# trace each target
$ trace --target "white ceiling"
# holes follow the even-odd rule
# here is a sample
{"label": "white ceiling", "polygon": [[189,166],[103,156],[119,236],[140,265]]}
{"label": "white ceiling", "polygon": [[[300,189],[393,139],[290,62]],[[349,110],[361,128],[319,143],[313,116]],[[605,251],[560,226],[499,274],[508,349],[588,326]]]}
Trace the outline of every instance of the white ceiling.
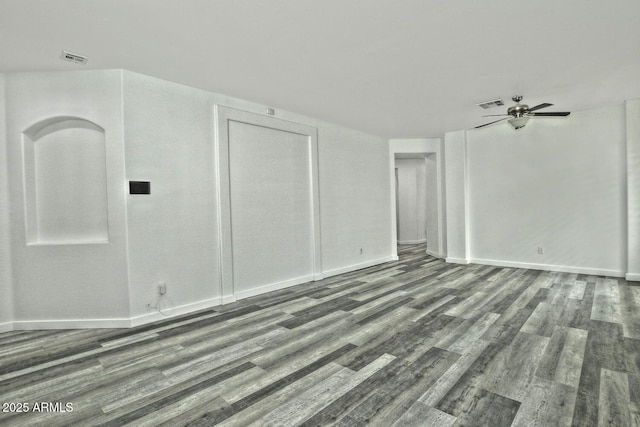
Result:
{"label": "white ceiling", "polygon": [[[0,72],[19,71],[122,68],[307,115],[389,138],[440,136],[446,131],[468,128],[491,121],[481,115],[502,113],[501,108],[484,110],[474,104],[501,96],[509,106],[512,94],[521,93],[530,107],[544,101],[556,104],[544,111],[577,111],[615,104],[640,96],[640,0],[545,0],[525,1],[503,0],[71,0],[0,0]],[[85,66],[61,61],[60,53],[64,49],[89,56]]]}

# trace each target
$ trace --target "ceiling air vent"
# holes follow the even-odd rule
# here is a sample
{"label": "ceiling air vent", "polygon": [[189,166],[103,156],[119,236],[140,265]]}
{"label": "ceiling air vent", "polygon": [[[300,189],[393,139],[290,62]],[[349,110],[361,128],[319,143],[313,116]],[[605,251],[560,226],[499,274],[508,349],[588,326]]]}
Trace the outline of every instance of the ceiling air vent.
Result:
{"label": "ceiling air vent", "polygon": [[499,106],[503,106],[504,104],[503,100],[501,98],[497,98],[497,99],[480,103],[476,105],[484,109],[486,109],[491,108]]}
{"label": "ceiling air vent", "polygon": [[61,59],[78,64],[86,64],[88,57],[78,54],[67,51],[62,51],[61,58]]}

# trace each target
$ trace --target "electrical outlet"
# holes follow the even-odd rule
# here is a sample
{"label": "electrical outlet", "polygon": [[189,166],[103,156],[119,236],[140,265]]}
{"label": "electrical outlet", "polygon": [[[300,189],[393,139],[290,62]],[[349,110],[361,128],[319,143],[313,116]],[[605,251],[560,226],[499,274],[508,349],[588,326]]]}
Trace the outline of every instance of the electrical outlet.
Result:
{"label": "electrical outlet", "polygon": [[543,247],[539,247],[537,248],[538,254],[544,254],[544,249]]}
{"label": "electrical outlet", "polygon": [[166,294],[167,290],[166,283],[162,282],[157,285],[158,293],[161,296]]}

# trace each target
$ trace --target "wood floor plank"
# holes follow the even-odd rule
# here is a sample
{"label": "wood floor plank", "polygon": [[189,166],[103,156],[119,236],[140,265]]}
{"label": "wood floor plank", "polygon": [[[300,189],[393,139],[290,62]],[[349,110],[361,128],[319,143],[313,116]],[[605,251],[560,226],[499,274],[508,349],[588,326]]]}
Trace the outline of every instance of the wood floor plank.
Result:
{"label": "wood floor plank", "polygon": [[587,331],[579,329],[557,326],[554,332],[536,371],[536,376],[577,388],[579,385],[579,380],[582,367],[587,337]]}
{"label": "wood floor plank", "polygon": [[617,282],[613,279],[607,279],[597,278],[594,297],[594,303],[592,308],[591,319],[614,323],[622,323],[622,314],[620,298]]}
{"label": "wood floor plank", "polygon": [[473,309],[475,307],[480,304],[484,301],[486,301],[489,295],[483,292],[479,291],[474,293],[471,297],[467,298],[460,303],[449,309],[449,310],[444,313],[451,316],[466,318],[471,318],[470,313]]}
{"label": "wood floor plank", "polygon": [[[162,414],[170,419],[183,412],[175,408],[175,404],[182,409],[184,400],[192,401],[194,406],[202,403],[210,409],[211,401],[222,407],[223,400],[219,395],[211,392],[212,387],[229,379],[253,369],[254,365],[246,363],[210,376],[204,376],[192,381],[173,385],[137,401],[133,404],[129,403],[128,407],[121,407],[111,413],[107,412],[92,419],[84,420],[90,424],[103,424],[120,425],[135,422],[146,417],[151,414]],[[201,399],[203,393],[209,394],[208,398]],[[161,423],[160,419],[155,418],[156,422]],[[190,407],[189,412],[195,410]],[[195,418],[203,415],[199,413]]]}
{"label": "wood floor plank", "polygon": [[518,298],[487,331],[481,338],[498,343],[504,343],[512,341],[529,318],[539,303],[544,302],[548,296],[549,290],[544,288],[533,288],[530,292],[522,294],[522,298]]}
{"label": "wood floor plank", "polygon": [[521,403],[505,397],[479,388],[474,387],[466,398],[457,402],[448,408],[448,413],[458,418],[455,425],[464,426],[511,426],[518,411]]}
{"label": "wood floor plank", "polygon": [[414,321],[418,321],[422,319],[436,310],[446,305],[451,302],[457,298],[455,295],[447,295],[434,301],[435,298],[429,298],[424,304],[428,304],[422,308],[419,306],[411,305],[411,308],[414,308],[416,311],[416,315],[411,319]]}
{"label": "wood floor plank", "polygon": [[335,374],[345,367],[333,362],[323,366],[316,370],[296,380],[286,387],[269,394],[257,404],[251,405],[222,421],[217,425],[229,427],[242,426],[248,425],[263,417],[275,408],[280,407],[284,404],[302,393]]}
{"label": "wood floor plank", "polygon": [[629,338],[640,339],[640,287],[636,287],[620,284],[617,289],[621,299],[622,320],[624,336]]}
{"label": "wood floor plank", "polygon": [[432,426],[449,427],[453,426],[457,419],[457,418],[427,405],[417,400],[402,416],[391,427],[417,427]]}
{"label": "wood floor plank", "polygon": [[269,413],[251,425],[257,426],[299,424],[317,413],[377,372],[396,358],[390,355],[383,355],[360,370],[355,372],[345,367],[333,376],[319,383],[293,399]]}
{"label": "wood floor plank", "polygon": [[290,422],[293,425],[298,425],[318,412],[345,393],[345,384],[357,383],[356,373],[347,368],[343,368],[333,375],[273,410],[260,419],[252,423],[251,426],[272,426],[285,425]]}
{"label": "wood floor plank", "polygon": [[545,302],[541,302],[536,308],[525,324],[521,327],[521,332],[543,336],[547,337],[551,337],[557,324],[560,313],[558,311],[555,305]]}
{"label": "wood floor plank", "polygon": [[467,349],[473,347],[477,341],[500,316],[500,314],[488,312],[471,325],[465,333],[451,345],[445,349],[449,351],[464,354]]}
{"label": "wood floor plank", "polygon": [[604,425],[616,426],[631,425],[631,420],[629,406],[630,401],[628,379],[626,373],[618,372],[602,368],[601,372],[599,398],[599,402],[598,425],[606,426]]}
{"label": "wood floor plank", "polygon": [[377,340],[379,341],[381,336],[390,336],[390,330],[400,330],[406,327],[410,327],[415,323],[411,320],[416,316],[417,310],[406,307],[401,307],[379,320],[360,325],[349,321],[348,324],[351,325],[351,330],[345,335],[345,339],[349,342],[354,344],[362,348],[373,345],[372,343]]}
{"label": "wood floor plank", "polygon": [[630,409],[631,425],[634,426],[640,426],[640,405],[634,402],[630,402]]}
{"label": "wood floor plank", "polygon": [[579,379],[584,358],[584,354],[588,332],[580,329],[568,328],[565,342],[558,361],[553,379],[556,382],[577,388],[579,385]]}
{"label": "wood floor plank", "polygon": [[472,347],[465,350],[464,354],[450,366],[448,370],[430,387],[417,399],[429,406],[435,407],[460,379],[463,375],[476,360],[485,350],[489,344],[489,341],[480,340]]}
{"label": "wood floor plank", "polygon": [[417,402],[424,389],[430,388],[451,366],[459,358],[458,354],[431,347],[424,353],[409,362],[408,366],[399,373],[393,382],[388,383],[386,387],[377,389],[375,395],[382,396],[385,403],[379,406],[375,413],[368,416],[374,425],[391,425],[410,409],[412,402]]}
{"label": "wood floor plank", "polygon": [[521,332],[493,358],[487,369],[478,379],[481,387],[505,397],[521,402],[527,394],[535,381],[535,373],[543,357],[544,352],[550,339],[536,335],[527,334]]}
{"label": "wood floor plank", "polygon": [[348,343],[358,344],[349,339],[353,325],[349,320],[349,314],[339,311],[326,316],[295,329],[285,336],[274,339],[264,345],[265,350],[254,354],[251,358],[252,362],[266,370],[275,370],[284,365],[297,366],[307,360],[312,360],[336,350]]}
{"label": "wood floor plank", "polygon": [[446,316],[433,317],[429,322],[416,322],[411,326],[394,328],[388,327],[386,331],[371,342],[361,347],[340,360],[342,364],[354,370],[358,370],[362,367],[383,354],[391,354],[404,360],[412,360],[424,350],[434,346],[447,331],[451,327],[463,319]]}
{"label": "wood floor plank", "polygon": [[574,411],[577,389],[573,387],[553,382],[539,378],[535,378],[529,389],[527,398],[523,400],[516,416],[511,426],[517,427],[534,426],[571,426]]}
{"label": "wood floor plank", "polygon": [[[334,413],[332,418],[339,418],[337,425],[355,421],[361,425],[371,424],[376,425],[389,425],[396,421],[418,398],[422,390],[431,386],[458,358],[456,354],[435,348],[430,348],[413,362],[408,364],[399,363],[395,365],[393,371],[385,372],[386,377],[378,377],[368,384],[365,390],[366,395],[361,393],[362,398],[358,402],[352,409],[346,408],[344,416],[339,417]],[[309,425],[318,425],[327,420],[316,417]],[[326,414],[318,414],[322,416]]]}
{"label": "wood floor plank", "polygon": [[398,308],[405,306],[412,302],[413,298],[409,298],[404,295],[400,295],[390,300],[369,309],[359,315],[352,316],[351,321],[359,325],[363,325],[377,320],[378,319],[387,315]]}
{"label": "wood floor plank", "polygon": [[499,290],[494,291],[490,298],[485,303],[473,308],[467,317],[472,318],[480,317],[487,312],[491,312],[501,314],[506,311],[521,294],[524,289],[528,288],[538,275],[538,272],[528,272],[516,278],[510,283],[508,288],[503,291]]}
{"label": "wood floor plank", "polygon": [[299,360],[294,364],[280,365],[275,369],[267,371],[268,375],[264,376],[259,382],[255,381],[251,384],[251,387],[246,387],[233,393],[228,393],[224,395],[225,400],[236,403],[238,407],[245,407],[264,398],[270,393],[285,387],[290,383],[320,368],[325,365],[334,361],[354,350],[357,347],[351,344],[347,344],[327,354],[321,354],[316,359],[307,359]]}
{"label": "wood floor plank", "polygon": [[574,299],[582,300],[583,298],[587,282],[583,281],[576,280],[567,297],[567,298]]}
{"label": "wood floor plank", "polygon": [[582,300],[568,299],[563,309],[562,317],[559,321],[560,325],[585,330],[589,330],[591,323],[591,314],[595,292],[595,282],[586,282],[585,289]]}
{"label": "wood floor plank", "polygon": [[591,320],[587,337],[576,402],[572,426],[594,426],[598,425],[599,414],[601,370],[603,368],[615,371],[623,372],[629,364],[624,346],[622,328],[620,324]]}
{"label": "wood floor plank", "polygon": [[[185,355],[178,363],[174,362],[169,365],[161,365],[160,367],[162,374],[168,377],[177,378],[177,381],[183,381],[200,375],[212,369],[246,357],[255,353],[261,350],[260,340],[253,339],[246,342],[227,347],[216,351],[202,353],[198,352],[195,357]],[[274,334],[279,331],[273,331]],[[267,335],[264,339],[268,339]]]}
{"label": "wood floor plank", "polygon": [[624,357],[623,359],[625,363],[623,367],[622,371],[632,374],[640,375],[640,340],[629,338],[623,338]]}
{"label": "wood floor plank", "polygon": [[377,390],[396,380],[399,372],[406,368],[406,364],[401,360],[396,358],[382,369],[337,399],[321,411],[299,425],[307,427],[322,425],[336,425],[337,423],[354,422],[356,421],[349,418],[347,414],[367,399]]}

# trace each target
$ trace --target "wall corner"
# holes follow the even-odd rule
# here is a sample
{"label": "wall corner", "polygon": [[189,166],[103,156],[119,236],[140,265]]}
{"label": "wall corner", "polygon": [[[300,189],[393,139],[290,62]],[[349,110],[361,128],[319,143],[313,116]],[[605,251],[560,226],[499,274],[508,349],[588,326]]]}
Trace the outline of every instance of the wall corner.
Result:
{"label": "wall corner", "polygon": [[468,263],[470,259],[469,225],[468,200],[467,161],[466,142],[467,138],[466,129],[445,133],[444,141],[445,185],[445,200],[446,212],[445,216],[446,232],[447,262]]}
{"label": "wall corner", "polygon": [[625,101],[626,125],[626,147],[627,169],[627,272],[626,276],[627,280],[636,281],[640,281],[640,99],[634,99]]}
{"label": "wall corner", "polygon": [[5,75],[0,72],[0,333],[13,330],[14,313],[13,306],[13,291],[12,246],[12,241],[10,233],[10,206],[8,172],[8,163],[6,100],[6,82]]}

